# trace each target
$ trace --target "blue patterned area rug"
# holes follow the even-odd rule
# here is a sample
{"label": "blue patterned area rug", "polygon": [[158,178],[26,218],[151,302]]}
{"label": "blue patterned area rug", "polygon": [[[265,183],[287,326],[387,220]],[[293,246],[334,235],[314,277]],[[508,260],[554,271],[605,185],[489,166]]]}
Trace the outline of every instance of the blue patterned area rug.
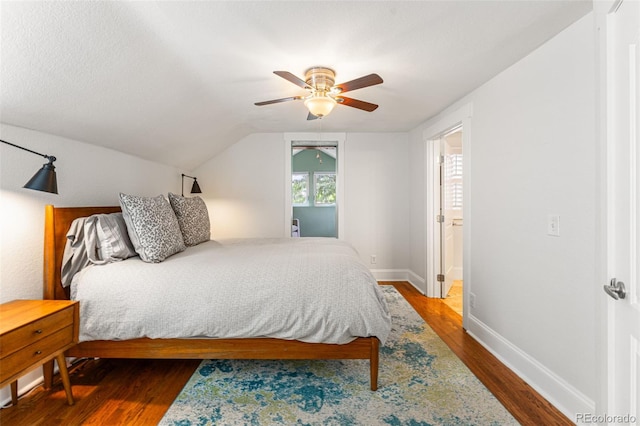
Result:
{"label": "blue patterned area rug", "polygon": [[383,290],[392,314],[393,327],[387,342],[381,349],[379,380],[379,389],[374,392],[369,389],[369,361],[356,360],[284,361],[238,360],[209,360],[203,361],[160,422],[161,425],[409,425],[518,425],[516,421],[392,286],[384,286]]}

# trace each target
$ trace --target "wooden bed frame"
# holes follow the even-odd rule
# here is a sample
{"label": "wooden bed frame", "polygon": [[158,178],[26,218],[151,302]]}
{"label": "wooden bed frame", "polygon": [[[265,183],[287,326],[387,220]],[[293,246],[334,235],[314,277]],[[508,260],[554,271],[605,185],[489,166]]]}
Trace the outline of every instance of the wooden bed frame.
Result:
{"label": "wooden bed frame", "polygon": [[[66,356],[76,357],[126,358],[187,359],[368,359],[370,363],[370,388],[375,391],[377,387],[379,356],[379,340],[375,337],[361,337],[347,344],[304,343],[299,341],[268,338],[227,339],[153,339],[145,338],[117,341],[94,341],[82,342],[66,352]],[[61,286],[61,267],[67,232],[74,219],[95,214],[119,212],[121,207],[81,207],[57,208],[49,204],[45,208],[44,262],[44,299],[69,299],[68,290]],[[49,363],[45,368],[45,387],[50,387],[52,378],[53,363]]]}

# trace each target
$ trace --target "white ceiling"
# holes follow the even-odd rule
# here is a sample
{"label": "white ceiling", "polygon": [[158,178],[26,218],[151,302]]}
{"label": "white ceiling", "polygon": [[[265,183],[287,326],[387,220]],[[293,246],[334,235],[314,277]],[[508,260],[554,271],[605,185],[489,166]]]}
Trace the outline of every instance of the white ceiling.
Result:
{"label": "white ceiling", "polygon": [[[191,171],[249,133],[323,131],[404,132],[412,129],[521,58],[592,9],[591,1],[421,1],[337,2],[295,1],[55,2],[1,1],[0,122],[103,146]],[[306,68],[320,64],[337,70],[336,82],[344,82],[371,73],[379,73],[385,83],[351,92],[348,96],[381,105],[371,113],[340,105],[324,120],[306,121],[307,112],[301,101],[258,107],[253,102],[304,94],[304,90],[271,73],[275,70],[287,70],[302,78]]]}

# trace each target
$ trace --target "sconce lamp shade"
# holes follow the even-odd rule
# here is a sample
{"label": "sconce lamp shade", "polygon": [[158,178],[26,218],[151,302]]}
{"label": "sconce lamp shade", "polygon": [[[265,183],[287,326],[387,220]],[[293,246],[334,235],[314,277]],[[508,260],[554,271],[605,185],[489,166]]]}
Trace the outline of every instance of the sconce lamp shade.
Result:
{"label": "sconce lamp shade", "polygon": [[194,181],[192,186],[191,193],[195,193],[199,194],[202,193],[202,192],[198,183],[196,179],[194,177]]}
{"label": "sconce lamp shade", "polygon": [[46,192],[56,194],[58,194],[57,185],[57,179],[55,169],[53,162],[56,161],[56,157],[42,154],[37,152],[0,139],[0,142],[14,147],[43,157],[48,160],[48,163],[43,165],[41,169],[24,185],[24,188]]}
{"label": "sconce lamp shade", "polygon": [[43,165],[41,169],[23,186],[25,188],[51,193],[58,194],[57,185],[57,179],[54,165],[55,157],[53,159],[49,158],[49,163]]}
{"label": "sconce lamp shade", "polygon": [[185,177],[193,179],[194,181],[190,192],[198,194],[202,193],[201,189],[197,181],[197,178],[195,177],[182,174],[182,196],[184,196],[183,187],[184,189],[184,179]]}

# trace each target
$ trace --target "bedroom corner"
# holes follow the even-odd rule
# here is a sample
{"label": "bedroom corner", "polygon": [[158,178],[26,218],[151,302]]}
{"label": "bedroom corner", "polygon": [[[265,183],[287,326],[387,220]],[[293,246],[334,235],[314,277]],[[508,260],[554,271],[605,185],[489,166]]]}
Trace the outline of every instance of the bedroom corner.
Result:
{"label": "bedroom corner", "polygon": [[[58,185],[58,195],[23,188],[24,184],[45,161],[41,158],[4,144],[0,145],[0,304],[15,299],[42,299],[43,231],[45,205],[51,204],[59,206],[96,205],[118,205],[118,193],[123,192],[153,195],[165,194],[169,191],[179,193],[180,171],[174,168],[82,142],[0,123],[0,138],[33,150],[55,156]],[[42,380],[41,370],[34,370],[19,380],[19,387],[26,390]],[[0,392],[0,401],[7,401],[9,397],[9,388],[2,388]]]}

